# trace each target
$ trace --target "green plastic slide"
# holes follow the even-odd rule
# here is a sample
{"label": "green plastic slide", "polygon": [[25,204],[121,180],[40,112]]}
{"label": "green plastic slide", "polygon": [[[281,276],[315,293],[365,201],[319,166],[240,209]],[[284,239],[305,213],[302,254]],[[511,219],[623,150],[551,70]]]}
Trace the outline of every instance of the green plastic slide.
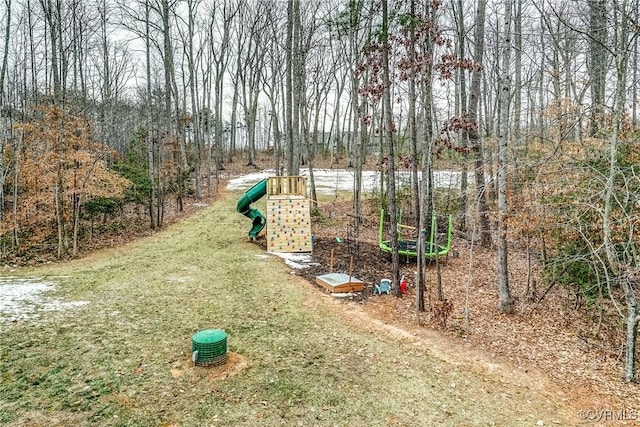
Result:
{"label": "green plastic slide", "polygon": [[252,220],[252,227],[248,234],[250,238],[255,238],[266,225],[266,218],[258,209],[252,208],[250,205],[260,199],[266,194],[267,180],[263,179],[248,190],[237,202],[237,211]]}

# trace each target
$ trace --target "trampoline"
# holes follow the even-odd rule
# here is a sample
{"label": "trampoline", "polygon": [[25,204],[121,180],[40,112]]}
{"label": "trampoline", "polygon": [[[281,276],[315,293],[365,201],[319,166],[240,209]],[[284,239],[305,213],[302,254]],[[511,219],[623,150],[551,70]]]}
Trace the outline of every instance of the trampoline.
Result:
{"label": "trampoline", "polygon": [[[429,234],[429,238],[425,245],[425,258],[433,258],[447,255],[451,248],[452,228],[452,215],[449,214],[447,218],[447,228],[446,233],[436,233],[436,214],[433,212]],[[410,257],[417,257],[417,240],[413,239],[404,239],[399,229],[398,250],[399,255]],[[380,214],[379,237],[379,246],[382,251],[391,253],[392,249],[392,240],[384,240],[384,209],[382,209]],[[399,224],[398,228],[416,229],[413,227]],[[440,242],[440,239],[444,240],[446,236],[446,242]]]}

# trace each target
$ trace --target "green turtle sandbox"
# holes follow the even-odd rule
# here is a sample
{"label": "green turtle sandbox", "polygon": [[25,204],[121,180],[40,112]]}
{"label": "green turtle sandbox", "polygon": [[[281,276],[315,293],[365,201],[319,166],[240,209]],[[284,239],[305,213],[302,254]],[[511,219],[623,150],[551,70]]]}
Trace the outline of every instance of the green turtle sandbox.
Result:
{"label": "green turtle sandbox", "polygon": [[365,285],[363,281],[345,273],[330,273],[316,277],[316,283],[326,289],[333,293],[359,292],[363,290]]}

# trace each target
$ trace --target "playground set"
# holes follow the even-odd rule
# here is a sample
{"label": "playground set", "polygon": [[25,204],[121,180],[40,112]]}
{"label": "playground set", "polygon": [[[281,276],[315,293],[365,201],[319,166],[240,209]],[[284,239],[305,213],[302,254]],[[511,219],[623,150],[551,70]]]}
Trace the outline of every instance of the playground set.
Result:
{"label": "playground set", "polygon": [[[251,239],[255,240],[266,225],[267,252],[299,253],[312,252],[312,244],[310,206],[309,201],[306,196],[306,178],[297,176],[277,176],[261,180],[247,191],[239,200],[237,204],[237,211],[252,220],[252,227],[248,234]],[[249,206],[267,195],[266,217],[257,209]]]}
{"label": "playground set", "polygon": [[[307,178],[298,176],[275,176],[261,180],[244,193],[237,203],[237,211],[253,221],[248,236],[253,240],[257,239],[260,233],[266,228],[267,251],[274,253],[307,253],[313,251],[313,238],[311,231],[310,201],[307,197]],[[336,293],[355,292],[362,291],[367,284],[353,276],[353,253],[348,274],[333,271],[333,252],[332,250],[330,273],[316,277],[316,283],[331,292]],[[428,240],[425,245],[425,258],[433,258],[447,255],[451,249],[452,226],[452,216],[448,216],[446,231],[439,232],[435,212],[432,217]],[[408,230],[415,234],[415,227],[398,224],[399,234],[398,244],[400,256],[417,257],[417,240],[413,238],[405,238],[402,232]],[[379,247],[383,252],[392,252],[392,240],[384,238],[384,210],[380,210]],[[393,286],[387,279],[383,279],[380,284],[373,286],[376,294],[388,293]],[[250,205],[259,200],[266,195],[266,215]],[[401,285],[401,291],[406,291],[406,279]],[[427,230],[420,230],[426,234]]]}
{"label": "playground set", "polygon": [[[306,178],[298,176],[277,176],[261,180],[249,189],[237,202],[237,211],[252,220],[252,227],[247,235],[254,241],[266,226],[267,251],[274,253],[282,252],[287,253],[297,253],[312,252],[313,238],[311,232],[310,203],[307,197]],[[317,277],[316,282],[321,286],[333,293],[360,291],[365,287],[365,283],[349,274],[331,272]],[[266,206],[266,216],[250,205],[267,195]]]}

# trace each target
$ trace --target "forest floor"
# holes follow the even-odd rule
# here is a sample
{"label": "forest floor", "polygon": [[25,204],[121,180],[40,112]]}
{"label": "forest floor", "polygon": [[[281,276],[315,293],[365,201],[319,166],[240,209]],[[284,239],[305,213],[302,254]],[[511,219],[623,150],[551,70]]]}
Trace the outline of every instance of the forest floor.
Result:
{"label": "forest floor", "polygon": [[[399,298],[393,295],[373,295],[373,286],[383,278],[391,278],[391,263],[389,254],[381,252],[378,246],[378,214],[370,212],[365,219],[357,242],[344,238],[349,232],[351,205],[347,202],[321,208],[332,221],[316,221],[312,228],[315,240],[312,263],[305,269],[295,271],[313,283],[316,276],[332,272],[349,273],[368,284],[364,292],[351,300],[372,317],[417,335],[427,335],[437,351],[455,359],[505,364],[533,379],[541,372],[566,393],[566,398],[585,411],[627,411],[628,421],[640,423],[640,386],[623,381],[622,326],[613,313],[605,311],[599,330],[595,310],[588,310],[583,302],[561,286],[538,285],[534,296],[525,288],[529,263],[525,252],[512,248],[509,254],[509,277],[512,294],[517,300],[515,314],[503,315],[498,311],[497,274],[497,249],[483,248],[459,237],[453,239],[452,254],[440,262],[442,286],[445,298],[454,305],[446,321],[434,314],[437,267],[433,262],[428,267],[427,280],[426,311],[417,314],[415,296],[416,259],[401,258],[401,273],[409,282],[408,292]],[[534,260],[532,276],[535,280],[539,266]],[[343,238],[342,244],[335,238]]]}

